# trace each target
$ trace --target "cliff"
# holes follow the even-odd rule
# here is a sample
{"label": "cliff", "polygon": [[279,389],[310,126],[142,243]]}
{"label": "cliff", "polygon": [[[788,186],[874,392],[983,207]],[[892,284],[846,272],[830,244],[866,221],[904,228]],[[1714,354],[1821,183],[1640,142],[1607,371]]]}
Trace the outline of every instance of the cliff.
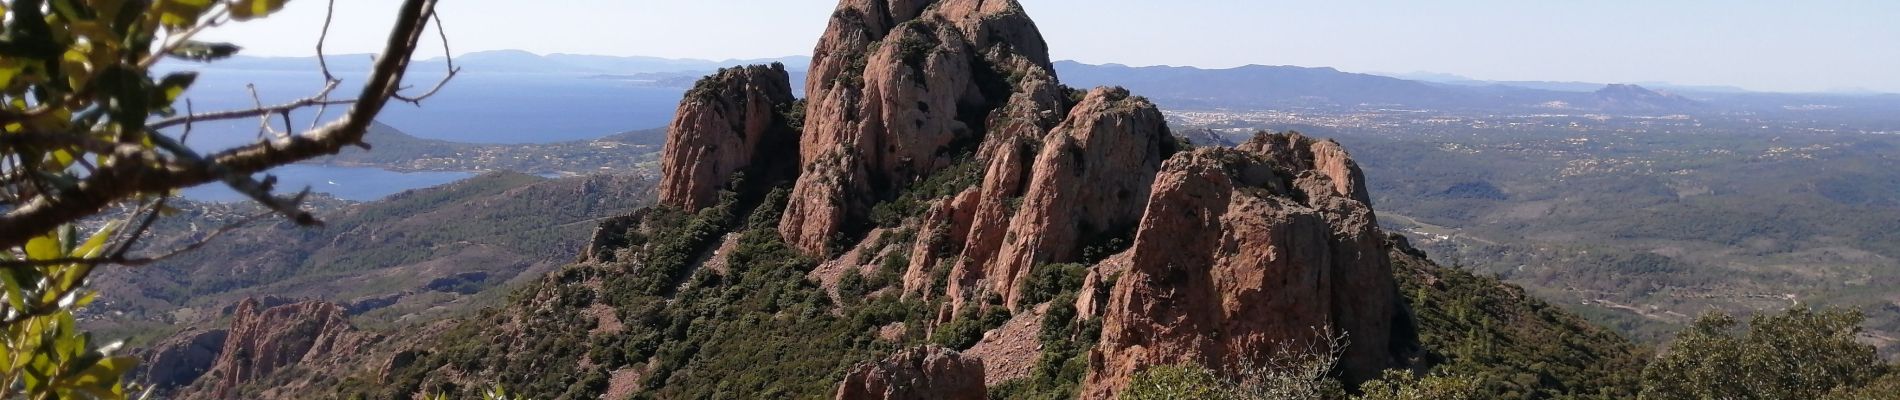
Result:
{"label": "cliff", "polygon": [[669,136],[661,154],[660,203],[688,210],[696,210],[715,204],[719,190],[723,189],[736,174],[749,170],[756,174],[786,171],[796,163],[797,159],[788,156],[785,146],[796,146],[798,132],[789,129],[786,121],[794,100],[784,65],[774,64],[724,69],[700,81],[686,94],[668,128]]}

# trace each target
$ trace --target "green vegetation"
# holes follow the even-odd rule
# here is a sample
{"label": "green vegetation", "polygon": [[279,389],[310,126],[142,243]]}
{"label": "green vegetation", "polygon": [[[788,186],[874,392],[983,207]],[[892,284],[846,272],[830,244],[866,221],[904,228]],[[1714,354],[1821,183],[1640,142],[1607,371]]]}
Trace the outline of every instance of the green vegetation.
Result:
{"label": "green vegetation", "polygon": [[[1816,310],[1794,308],[1780,314],[1755,316],[1743,330],[1736,319],[1720,313],[1705,315],[1679,335],[1666,354],[1653,362],[1643,371],[1642,399],[1816,399],[1838,390],[1853,392],[1890,371],[1891,367],[1881,362],[1872,346],[1857,342],[1863,317],[1860,313],[1847,310]],[[1900,391],[1885,391],[1888,396],[1900,395]]]}
{"label": "green vegetation", "polygon": [[906,188],[894,199],[876,204],[871,211],[871,221],[881,227],[898,227],[908,218],[919,216],[928,211],[931,201],[938,199],[946,199],[967,189],[981,183],[984,165],[978,162],[975,157],[965,156],[955,161],[949,166]]}
{"label": "green vegetation", "polygon": [[[873,335],[879,327],[902,322],[912,338],[921,337],[921,322],[928,320],[926,304],[902,301],[893,293],[875,296],[853,304],[836,304],[815,284],[804,277],[815,265],[785,246],[775,230],[788,191],[780,189],[765,195],[754,212],[735,215],[739,246],[728,255],[725,275],[706,270],[694,271],[676,285],[655,285],[681,273],[646,262],[569,268],[519,294],[520,315],[497,313],[462,325],[439,340],[452,344],[446,351],[429,354],[401,371],[399,383],[361,394],[381,398],[428,388],[440,393],[467,392],[430,374],[439,366],[449,366],[478,378],[495,380],[532,397],[594,397],[602,393],[606,374],[621,368],[643,368],[641,398],[807,398],[828,395],[850,364],[879,357],[905,344],[880,340]],[[659,238],[686,238],[693,225],[714,225],[726,212],[713,210],[692,216],[647,214],[651,240],[640,260],[664,261],[689,259],[704,246],[663,244]],[[576,311],[601,305],[610,306],[623,326],[617,333],[591,333],[595,322]],[[512,318],[527,318],[512,335],[536,338],[524,348],[486,338],[485,332]],[[535,374],[512,373],[505,365],[549,366]],[[739,196],[725,196],[720,205],[708,209],[738,209]],[[581,282],[601,280],[603,293],[595,297]],[[592,361],[590,370],[579,367],[583,359]]]}
{"label": "green vegetation", "polygon": [[992,398],[1011,399],[1071,399],[1076,397],[1081,383],[1088,371],[1088,351],[1097,344],[1100,336],[1100,320],[1096,318],[1083,319],[1074,307],[1076,299],[1074,289],[1060,293],[1052,298],[1042,320],[1038,337],[1042,350],[1029,376],[1002,383],[991,389]]}
{"label": "green vegetation", "polygon": [[1425,353],[1424,360],[1438,373],[1475,379],[1484,399],[1602,398],[1621,399],[1634,396],[1645,356],[1633,343],[1493,278],[1482,277],[1454,268],[1440,267],[1422,258],[1422,254],[1393,251],[1394,271],[1418,324],[1415,329]]}
{"label": "green vegetation", "polygon": [[1224,386],[1228,385],[1211,370],[1197,365],[1185,364],[1177,364],[1151,367],[1137,374],[1119,398],[1123,400],[1163,400],[1186,399],[1224,399],[1228,397]]}
{"label": "green vegetation", "polygon": [[1234,378],[1223,377],[1215,371],[1194,364],[1183,364],[1156,366],[1138,373],[1119,398],[1123,400],[1174,399],[1269,400],[1470,400],[1489,399],[1480,395],[1477,381],[1472,378],[1434,374],[1422,376],[1399,370],[1387,370],[1381,379],[1365,382],[1360,387],[1361,395],[1350,395],[1326,375],[1334,359],[1322,355],[1300,357],[1301,363],[1275,368],[1245,369]]}
{"label": "green vegetation", "polygon": [[1079,315],[1075,305],[1078,293],[1089,267],[1078,264],[1046,264],[1034,267],[1024,287],[1021,302],[1029,308],[1048,301],[1037,337],[1042,347],[1035,366],[1029,376],[1003,383],[993,389],[992,397],[1010,399],[1075,399],[1080,384],[1088,372],[1088,352],[1099,340],[1101,327],[1099,318]]}
{"label": "green vegetation", "polygon": [[996,328],[1009,320],[1011,315],[1002,305],[999,297],[992,296],[984,305],[968,305],[949,322],[939,326],[932,336],[932,342],[956,350],[967,350],[981,340],[983,333]]}
{"label": "green vegetation", "polygon": [[1064,294],[1072,295],[1083,286],[1084,280],[1089,271],[1089,265],[1070,263],[1060,263],[1056,264],[1043,264],[1033,267],[1022,291],[1021,303],[1032,305],[1056,299]]}

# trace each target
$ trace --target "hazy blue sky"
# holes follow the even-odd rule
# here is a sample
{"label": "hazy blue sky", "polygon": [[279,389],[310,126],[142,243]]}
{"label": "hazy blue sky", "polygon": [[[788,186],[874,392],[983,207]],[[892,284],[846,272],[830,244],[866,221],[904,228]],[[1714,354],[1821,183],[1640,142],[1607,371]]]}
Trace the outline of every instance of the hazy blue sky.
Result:
{"label": "hazy blue sky", "polygon": [[[1103,0],[1021,0],[1048,40],[1054,57],[1093,63],[1227,67],[1250,64],[1328,66],[1355,72],[1443,72],[1490,80],[1566,80],[1604,82],[1666,81],[1680,84],[1727,85],[1771,91],[1874,90],[1900,93],[1900,1],[1609,0],[1601,1],[1436,0],[1426,1]],[[771,57],[809,53],[836,2],[831,0],[446,0],[440,7],[456,53],[517,48],[540,53],[570,53],[718,59]],[[309,55],[326,4],[319,0],[295,0],[284,13],[261,22],[226,26],[208,37],[246,44],[251,55]],[[396,0],[337,0],[339,13],[331,48],[336,52],[371,52],[383,40]]]}

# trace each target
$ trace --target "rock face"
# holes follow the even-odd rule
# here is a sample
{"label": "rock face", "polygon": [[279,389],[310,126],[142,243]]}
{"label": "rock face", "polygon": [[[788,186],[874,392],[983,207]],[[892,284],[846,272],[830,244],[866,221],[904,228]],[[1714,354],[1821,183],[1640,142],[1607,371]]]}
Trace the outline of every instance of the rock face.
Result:
{"label": "rock face", "polygon": [[1103,313],[1103,330],[1085,386],[1086,398],[1111,398],[1143,367],[1184,362],[1198,363],[1224,371],[1289,350],[1324,348],[1326,336],[1346,336],[1340,366],[1348,382],[1369,379],[1385,368],[1403,365],[1401,350],[1416,342],[1407,332],[1395,332],[1394,326],[1409,326],[1377,225],[1358,168],[1336,143],[1305,138],[1295,134],[1262,134],[1235,149],[1203,148],[1170,159],[1155,180],[1151,197],[1128,260],[1128,269],[1116,280]]}
{"label": "rock face", "polygon": [[[1025,121],[1045,130],[1056,121],[1060,99],[1042,37],[1016,1],[948,0],[846,0],[838,6],[816,48],[806,87],[809,99],[800,143],[800,172],[780,227],[786,242],[810,256],[827,256],[838,238],[861,232],[872,204],[894,195],[915,180],[950,165],[959,153],[973,147],[992,130],[1012,130]],[[995,127],[991,122],[999,109],[1027,112],[1028,119],[1007,118]]]}
{"label": "rock face", "polygon": [[344,309],[334,304],[314,301],[301,302],[264,309],[257,300],[247,299],[239,304],[232,320],[232,325],[214,364],[197,384],[203,393],[211,393],[213,398],[226,398],[236,386],[267,377],[278,370],[297,365],[310,365],[330,362],[334,357],[357,353],[368,341],[368,337],[355,331],[346,320]]}
{"label": "rock face", "polygon": [[[952,275],[950,293],[973,293],[987,289],[1002,295],[1011,310],[1021,309],[1019,285],[1026,280],[1031,265],[1082,260],[1084,247],[1100,245],[1115,238],[1126,239],[1132,234],[1149,196],[1150,183],[1163,160],[1178,150],[1163,116],[1153,104],[1117,87],[1091,90],[1069,113],[1069,117],[1046,136],[1031,165],[1026,183],[1014,174],[991,174],[1004,182],[985,186],[1001,188],[1027,184],[1019,198],[1010,198],[1008,189],[985,193],[984,198],[1004,208],[990,213],[1015,211],[1004,226],[998,218],[979,221]],[[988,288],[968,288],[986,282]]]}
{"label": "rock face", "polygon": [[662,174],[659,195],[660,203],[694,211],[716,203],[719,190],[737,173],[749,170],[767,173],[788,171],[797,162],[785,148],[797,145],[798,132],[789,129],[785,121],[794,101],[787,72],[780,63],[724,69],[698,81],[683,99],[668,130],[668,137],[660,158]]}
{"label": "rock face", "polygon": [[839,385],[835,398],[841,400],[980,400],[987,398],[983,362],[979,359],[963,356],[954,351],[935,346],[910,348],[892,355],[881,361],[861,364],[853,368]]}
{"label": "rock face", "polygon": [[167,390],[191,384],[213,367],[214,363],[219,357],[228,334],[228,330],[216,329],[181,333],[152,346],[150,350],[140,358],[146,361],[141,365],[143,382],[163,390]]}

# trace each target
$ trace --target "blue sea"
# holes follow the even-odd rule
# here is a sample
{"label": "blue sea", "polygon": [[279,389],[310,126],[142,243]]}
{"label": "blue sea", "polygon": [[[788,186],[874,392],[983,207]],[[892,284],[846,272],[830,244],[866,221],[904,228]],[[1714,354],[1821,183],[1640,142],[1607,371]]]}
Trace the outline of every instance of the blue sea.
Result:
{"label": "blue sea", "polygon": [[[465,73],[458,76],[440,92],[419,106],[393,101],[387,105],[377,120],[417,137],[472,143],[542,143],[592,139],[628,131],[666,126],[684,93],[684,88],[659,87],[632,82],[561,74]],[[256,104],[246,86],[254,83],[263,104],[278,104],[313,94],[320,86],[321,78],[308,71],[207,70],[186,95],[197,112],[247,108]],[[230,147],[257,139],[260,119],[243,119],[196,125],[187,144],[201,149]],[[309,128],[315,110],[292,114],[292,127],[300,131]],[[361,81],[348,79],[333,95],[337,98],[352,98]],[[346,105],[331,108],[323,118],[331,120],[345,111]],[[409,80],[419,86],[432,82],[426,75]],[[268,123],[273,129],[283,130],[283,120],[275,118]]]}
{"label": "blue sea", "polygon": [[[543,143],[592,139],[627,131],[664,126],[670,119],[684,90],[569,74],[501,73],[462,73],[436,95],[419,106],[391,101],[378,120],[416,137],[473,143]],[[426,172],[402,173],[373,168],[291,165],[270,171],[279,178],[279,193],[294,193],[307,185],[314,190],[350,200],[371,201],[405,190],[442,185],[475,175],[467,172]],[[245,108],[257,104],[247,86],[254,86],[263,104],[279,104],[310,95],[320,87],[321,76],[313,70],[258,70],[209,68],[186,94],[196,112]],[[205,154],[259,140],[260,119],[241,119],[194,125],[185,143]],[[211,184],[183,191],[186,198],[205,201],[240,201],[245,199],[225,186]],[[300,131],[308,129],[315,114],[313,109],[293,114],[291,128]],[[332,95],[338,98],[352,98],[361,81],[344,75],[345,83]],[[408,80],[419,87],[435,80],[425,71]],[[345,105],[330,109],[323,118],[331,120],[345,111]],[[285,130],[281,118],[268,121],[274,130]]]}

